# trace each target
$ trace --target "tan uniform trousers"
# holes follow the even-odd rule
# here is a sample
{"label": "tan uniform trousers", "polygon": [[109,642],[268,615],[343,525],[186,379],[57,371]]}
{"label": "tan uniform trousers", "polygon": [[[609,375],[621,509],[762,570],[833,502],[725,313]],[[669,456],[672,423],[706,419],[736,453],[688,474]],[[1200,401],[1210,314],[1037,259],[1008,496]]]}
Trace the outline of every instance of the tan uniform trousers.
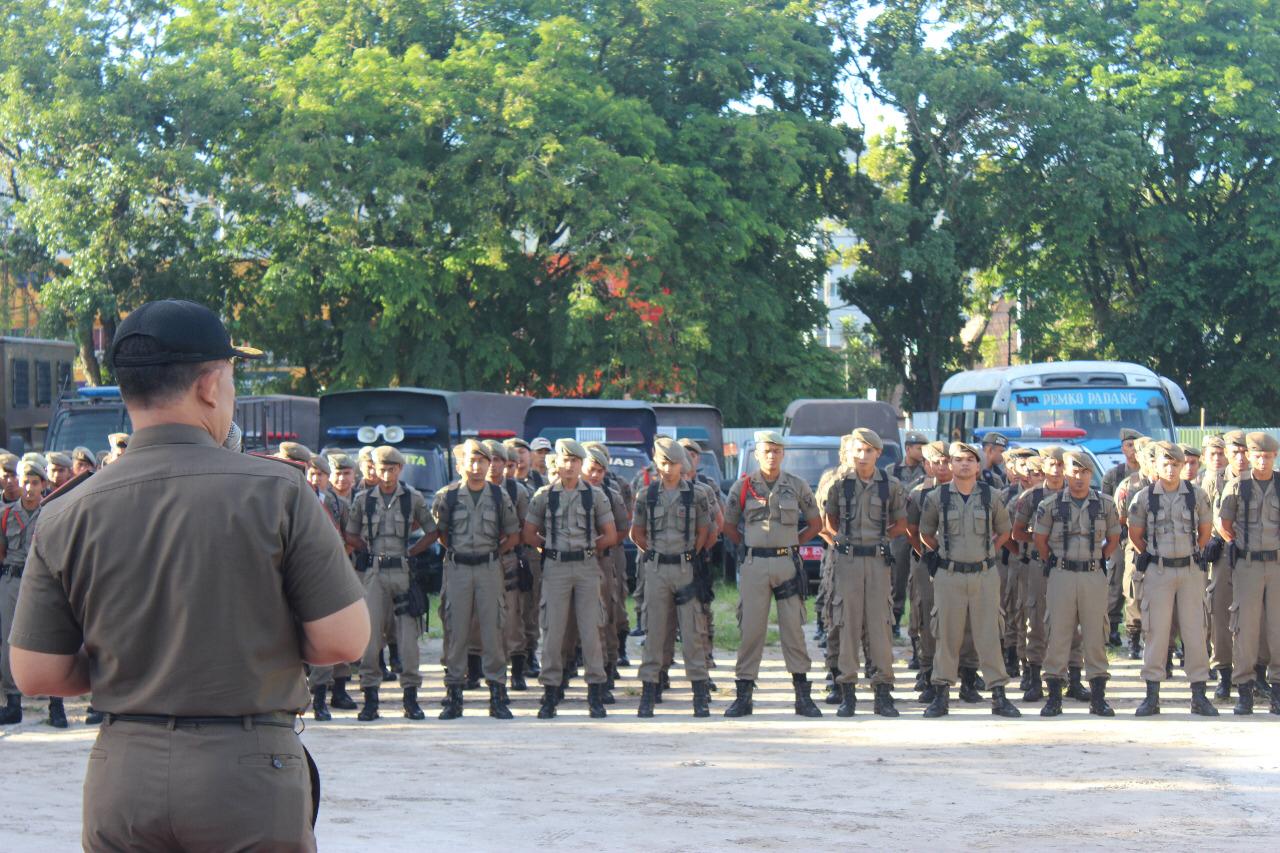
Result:
{"label": "tan uniform trousers", "polygon": [[912,552],[909,538],[905,535],[901,535],[891,540],[890,549],[893,562],[892,573],[892,610],[896,624],[904,611],[907,599],[911,568]]}
{"label": "tan uniform trousers", "polygon": [[0,579],[0,685],[5,696],[21,696],[12,675],[10,663],[10,649],[8,641],[9,631],[14,618],[21,578],[8,575],[8,567],[5,567],[5,573]]}
{"label": "tan uniform trousers", "polygon": [[1001,591],[1001,604],[1005,617],[1005,628],[1002,639],[1004,648],[1015,648],[1019,659],[1025,659],[1027,642],[1026,621],[1026,574],[1017,554],[1011,554],[1008,565],[998,564],[1002,584]]}
{"label": "tan uniform trousers", "polygon": [[[737,680],[755,681],[758,675],[768,628],[770,605],[774,598],[773,589],[791,580],[795,575],[795,566],[790,557],[761,557],[748,554],[739,568],[739,623],[741,639],[736,661],[735,676]],[[805,610],[802,598],[796,594],[777,601],[778,627],[785,665],[789,673],[807,673],[812,664],[806,647],[803,630]]]}
{"label": "tan uniform trousers", "polygon": [[834,594],[833,626],[839,626],[839,673],[836,682],[854,684],[857,680],[862,641],[865,632],[871,662],[877,670],[870,681],[874,685],[894,685],[892,636],[893,612],[892,566],[887,566],[880,555],[864,556],[841,555],[837,552],[833,559]]}
{"label": "tan uniform trousers", "polygon": [[211,853],[234,850],[313,851],[317,848],[312,828],[313,800],[307,760],[300,740],[291,727],[259,724],[182,726],[116,721],[102,724],[90,755],[84,783],[82,844],[86,851],[207,851]]}
{"label": "tan uniform trousers", "polygon": [[1208,656],[1206,640],[1208,625],[1208,612],[1203,574],[1194,562],[1190,566],[1177,568],[1158,565],[1153,561],[1141,581],[1141,622],[1145,646],[1141,674],[1145,681],[1159,682],[1165,680],[1167,655],[1172,641],[1174,618],[1176,614],[1185,654],[1185,670],[1191,683],[1206,682],[1208,678]]}
{"label": "tan uniform trousers", "polygon": [[[371,625],[378,626],[383,625],[389,612],[395,617],[396,637],[402,664],[400,682],[403,687],[420,687],[422,680],[420,669],[418,640],[421,630],[420,620],[405,613],[395,614],[396,609],[404,609],[410,581],[408,571],[403,568],[382,568],[375,565],[363,573],[365,600],[369,610]],[[361,688],[376,688],[382,684],[382,672],[377,657],[383,646],[382,632],[373,630],[361,662],[359,671]],[[465,630],[460,636],[465,637]]]}
{"label": "tan uniform trousers", "polygon": [[824,663],[827,669],[831,670],[839,668],[839,653],[841,626],[837,621],[835,610],[835,581],[833,571],[833,558],[836,552],[832,547],[826,545],[819,569],[819,587],[814,608],[821,607],[822,618],[827,637],[827,644],[824,656]]}
{"label": "tan uniform trousers", "polygon": [[[692,563],[662,564],[647,560],[646,605],[648,622],[646,629],[648,633],[639,674],[640,681],[648,683],[658,683],[661,671],[667,663],[665,637],[674,635],[675,626],[678,621],[685,671],[690,681],[705,681],[708,677],[705,643],[706,630],[703,621],[703,611],[692,588],[694,575]],[[683,603],[677,604],[677,596],[685,598]]]}
{"label": "tan uniform trousers", "polygon": [[581,646],[588,684],[605,683],[607,679],[601,642],[601,627],[604,617],[600,567],[595,557],[591,556],[584,560],[563,562],[549,559],[544,561],[541,609],[544,651],[539,682],[545,686],[559,687],[562,682],[566,657],[573,655],[573,647],[566,647],[567,630],[572,616]]}
{"label": "tan uniform trousers", "polygon": [[313,691],[319,688],[331,686],[335,679],[347,680],[350,675],[350,665],[346,663],[330,666],[311,666],[308,676],[308,688]]}
{"label": "tan uniform trousers", "polygon": [[[1044,575],[1044,563],[1034,556],[1029,563],[1022,565],[1027,591],[1026,602],[1027,624],[1025,654],[1027,662],[1041,667],[1045,660],[1047,641],[1048,615],[1048,605],[1047,600],[1048,580]],[[1078,632],[1071,646],[1069,662],[1070,667],[1081,667],[1085,664],[1081,639]]]}
{"label": "tan uniform trousers", "polygon": [[[1259,663],[1268,665],[1267,680],[1273,683],[1280,679],[1280,667],[1269,655],[1269,649],[1280,649],[1280,561],[1262,561],[1243,559],[1238,561],[1232,573],[1233,588],[1232,621],[1234,671],[1233,682],[1239,685],[1256,679],[1255,668]],[[1264,640],[1268,653],[1265,659],[1261,648]]]}
{"label": "tan uniform trousers", "polygon": [[967,620],[971,629],[978,660],[984,680],[989,688],[1001,687],[1009,681],[1000,649],[1000,638],[1003,628],[999,602],[1000,594],[998,573],[992,567],[971,573],[960,573],[940,567],[934,578],[934,592],[933,629],[937,643],[932,669],[931,683],[949,685],[957,681]]}
{"label": "tan uniform trousers", "polygon": [[1223,557],[1210,565],[1208,593],[1210,612],[1211,667],[1217,669],[1233,666],[1232,602],[1233,598],[1232,572],[1229,561],[1224,552]]}
{"label": "tan uniform trousers", "polygon": [[1069,571],[1057,566],[1051,573],[1047,583],[1048,624],[1043,672],[1044,676],[1066,680],[1068,673],[1069,659],[1078,635],[1081,639],[1086,678],[1109,677],[1106,647],[1109,624],[1107,611],[1108,579],[1100,568],[1089,571]]}
{"label": "tan uniform trousers", "polygon": [[606,673],[617,659],[619,645],[617,627],[619,623],[619,612],[616,589],[616,577],[613,552],[617,545],[606,553],[598,556],[598,562],[601,578],[601,591],[604,617],[600,627],[601,641],[606,669]]}
{"label": "tan uniform trousers", "polygon": [[473,618],[478,623],[483,672],[486,680],[504,682],[506,675],[506,647],[504,641],[504,629],[506,616],[505,575],[500,559],[494,558],[480,565],[461,565],[446,555],[443,576],[445,606],[444,619],[449,626],[448,633],[451,641],[445,651],[445,686],[462,686],[467,679],[468,638]]}
{"label": "tan uniform trousers", "polygon": [[935,655],[936,645],[931,615],[934,609],[934,585],[923,562],[913,552],[911,571],[911,623],[916,626],[918,641],[918,653],[921,669],[926,670],[932,667]]}
{"label": "tan uniform trousers", "polygon": [[1143,573],[1136,572],[1136,551],[1127,542],[1124,551],[1124,567],[1123,586],[1125,599],[1124,612],[1124,622],[1128,633],[1136,633],[1142,631],[1142,611],[1141,602],[1144,580]]}
{"label": "tan uniform trousers", "polygon": [[[1108,631],[1111,623],[1121,624],[1124,620],[1125,595],[1123,563],[1127,540],[1127,532],[1122,532],[1121,539],[1121,546],[1114,551],[1108,562],[1108,594],[1107,601]],[[1121,531],[1128,531],[1123,526]]]}
{"label": "tan uniform trousers", "polygon": [[525,654],[525,626],[523,610],[524,602],[524,594],[519,589],[519,573],[518,558],[513,550],[502,555],[502,562],[504,583],[503,590],[504,609],[503,622],[503,648],[508,662],[513,654]]}
{"label": "tan uniform trousers", "polygon": [[529,548],[526,555],[529,563],[532,576],[532,587],[530,591],[521,593],[521,616],[524,628],[525,649],[529,652],[535,651],[538,646],[540,631],[540,611],[542,576],[542,555],[535,549]]}

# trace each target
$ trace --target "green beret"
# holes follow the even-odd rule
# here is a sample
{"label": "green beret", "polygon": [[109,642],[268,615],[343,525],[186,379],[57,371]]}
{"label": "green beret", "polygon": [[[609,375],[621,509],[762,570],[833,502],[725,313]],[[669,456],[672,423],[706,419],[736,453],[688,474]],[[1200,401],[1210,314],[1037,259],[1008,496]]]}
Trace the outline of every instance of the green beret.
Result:
{"label": "green beret", "polygon": [[1246,437],[1243,430],[1234,430],[1224,434],[1223,438],[1226,445],[1243,447],[1247,447]]}
{"label": "green beret", "polygon": [[530,450],[530,446],[528,442],[521,438],[517,437],[507,438],[503,443],[507,448],[522,448],[526,450]]}
{"label": "green beret", "polygon": [[1249,433],[1246,437],[1246,445],[1249,450],[1270,453],[1280,452],[1280,443],[1275,436],[1265,432],[1257,431]]}
{"label": "green beret", "polygon": [[768,443],[784,447],[786,446],[785,440],[778,432],[770,430],[759,431],[754,434],[754,438],[757,445]]}
{"label": "green beret", "polygon": [[77,446],[72,453],[72,457],[73,461],[82,461],[87,463],[96,467],[97,463],[97,459],[94,453],[88,447]]}
{"label": "green beret", "polygon": [[553,449],[550,441],[544,437],[538,436],[531,441],[529,445],[530,449],[535,452],[542,450],[549,451]]}
{"label": "green beret", "polygon": [[1202,440],[1202,448],[1212,448],[1225,449],[1225,442],[1222,436],[1218,434],[1206,435]]}
{"label": "green beret", "polygon": [[330,464],[333,470],[354,470],[357,466],[356,462],[350,455],[343,453],[338,454],[331,454],[329,457]]}
{"label": "green beret", "polygon": [[460,454],[477,454],[491,460],[492,458],[491,451],[483,441],[472,438],[466,440],[461,444]]}
{"label": "green beret", "polygon": [[373,449],[372,458],[375,464],[388,464],[405,465],[405,458],[401,452],[393,446],[387,445],[383,445]]}
{"label": "green beret", "polygon": [[686,437],[678,440],[679,446],[687,451],[691,451],[697,454],[701,454],[703,450],[699,443],[694,439]]}
{"label": "green beret", "polygon": [[904,440],[904,445],[911,445],[916,444],[921,445],[925,445],[929,443],[929,439],[925,436],[923,432],[915,431],[910,431],[906,433]]}
{"label": "green beret", "polygon": [[561,438],[556,441],[555,446],[555,452],[559,455],[567,455],[577,457],[585,462],[587,458],[588,454],[583,445],[574,439],[568,438]]}
{"label": "green beret", "polygon": [[45,465],[41,462],[37,460],[32,460],[24,458],[19,467],[19,476],[24,478],[32,474],[39,476],[43,480],[48,480],[48,475]]}
{"label": "green beret", "polygon": [[368,459],[372,459],[375,450],[374,446],[366,445],[361,447],[358,453],[358,459],[362,461]]}
{"label": "green beret", "polygon": [[1196,448],[1189,444],[1179,442],[1177,446],[1181,449],[1186,457],[1194,457],[1198,458],[1202,455],[1200,449]]}
{"label": "green beret", "polygon": [[314,455],[310,450],[303,445],[299,443],[291,441],[280,442],[277,455],[283,458],[304,463],[310,463]]}
{"label": "green beret", "polygon": [[924,456],[932,461],[940,461],[946,459],[947,455],[947,448],[945,443],[940,440],[936,440],[925,445],[923,452]]}
{"label": "green beret", "polygon": [[318,469],[327,475],[331,475],[332,471],[330,463],[328,459],[323,455],[317,454],[312,456],[309,465]]}
{"label": "green beret", "polygon": [[15,455],[8,453],[0,454],[0,470],[12,474],[16,475],[18,470],[19,458]]}
{"label": "green beret", "polygon": [[606,448],[598,444],[593,444],[585,448],[591,458],[602,467],[607,469],[609,464],[610,457]]}
{"label": "green beret", "polygon": [[1060,462],[1064,462],[1064,449],[1060,446],[1056,445],[1052,445],[1039,449],[1038,454],[1042,461],[1048,459],[1052,459]]}
{"label": "green beret", "polygon": [[860,441],[880,451],[883,451],[883,442],[880,436],[872,430],[867,428],[858,428],[849,433],[851,440],[856,441]]}

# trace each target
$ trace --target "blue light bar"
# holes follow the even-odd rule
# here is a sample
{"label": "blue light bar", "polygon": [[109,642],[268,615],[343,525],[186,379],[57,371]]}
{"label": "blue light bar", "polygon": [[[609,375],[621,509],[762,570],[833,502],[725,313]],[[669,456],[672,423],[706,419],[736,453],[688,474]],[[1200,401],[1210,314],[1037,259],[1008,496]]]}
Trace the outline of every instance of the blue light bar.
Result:
{"label": "blue light bar", "polygon": [[355,438],[358,431],[358,427],[332,427],[327,430],[327,434],[331,437],[336,438]]}
{"label": "blue light bar", "polygon": [[86,386],[78,389],[78,395],[85,398],[94,399],[119,399],[121,396],[118,386],[108,386],[90,387]]}
{"label": "blue light bar", "polygon": [[403,427],[404,437],[421,438],[435,436],[438,432],[437,428],[429,426],[421,426],[417,427]]}

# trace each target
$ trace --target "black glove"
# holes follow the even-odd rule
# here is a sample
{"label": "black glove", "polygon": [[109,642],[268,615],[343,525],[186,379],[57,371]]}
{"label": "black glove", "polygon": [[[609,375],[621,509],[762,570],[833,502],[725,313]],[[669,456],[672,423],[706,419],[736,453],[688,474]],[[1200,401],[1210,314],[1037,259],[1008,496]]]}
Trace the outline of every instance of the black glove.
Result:
{"label": "black glove", "polygon": [[1221,559],[1226,543],[1216,532],[1205,546],[1202,552],[1203,560],[1209,563],[1217,562]]}

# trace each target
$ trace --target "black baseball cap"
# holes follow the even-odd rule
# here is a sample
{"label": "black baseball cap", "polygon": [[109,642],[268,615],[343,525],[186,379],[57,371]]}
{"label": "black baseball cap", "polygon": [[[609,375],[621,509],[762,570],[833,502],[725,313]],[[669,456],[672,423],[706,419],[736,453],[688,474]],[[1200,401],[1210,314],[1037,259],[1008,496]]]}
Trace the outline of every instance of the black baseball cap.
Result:
{"label": "black baseball cap", "polygon": [[[194,363],[234,358],[259,359],[265,354],[257,348],[232,346],[229,334],[219,317],[206,307],[187,300],[161,300],[146,303],[132,312],[119,324],[111,346],[109,360],[113,367],[139,367],[178,363]],[[117,355],[120,342],[135,336],[151,337],[156,342],[157,352],[140,355]]]}

